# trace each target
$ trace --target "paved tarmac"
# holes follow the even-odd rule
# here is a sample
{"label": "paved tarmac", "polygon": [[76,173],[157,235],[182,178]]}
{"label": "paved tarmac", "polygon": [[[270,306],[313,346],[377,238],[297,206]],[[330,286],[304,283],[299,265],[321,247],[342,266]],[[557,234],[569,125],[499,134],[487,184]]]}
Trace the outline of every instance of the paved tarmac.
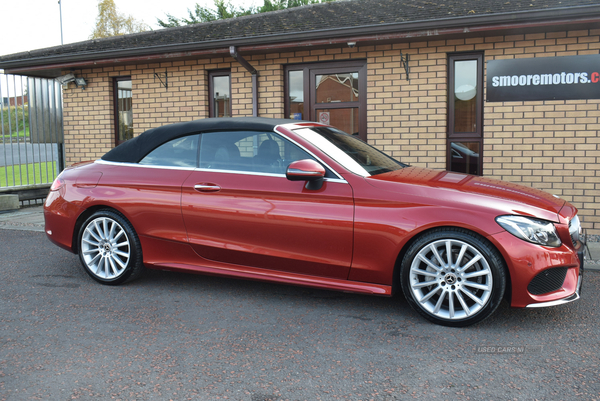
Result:
{"label": "paved tarmac", "polygon": [[[43,206],[35,206],[33,207],[25,207],[16,211],[0,212],[0,229],[9,229],[44,232]],[[590,270],[600,271],[600,242],[588,242],[587,247],[585,269]]]}
{"label": "paved tarmac", "polygon": [[43,206],[34,206],[32,207],[25,207],[18,210],[0,212],[0,229],[8,229],[44,232],[44,227]]}
{"label": "paved tarmac", "polygon": [[600,274],[587,274],[581,301],[544,309],[511,309],[504,301],[490,318],[470,328],[455,328],[432,325],[412,310],[401,295],[387,298],[184,273],[146,270],[139,280],[119,286],[103,286],[90,279],[81,267],[78,256],[53,246],[43,233],[0,228],[0,400],[147,400],[324,401],[469,400],[600,400],[600,353],[600,297]]}

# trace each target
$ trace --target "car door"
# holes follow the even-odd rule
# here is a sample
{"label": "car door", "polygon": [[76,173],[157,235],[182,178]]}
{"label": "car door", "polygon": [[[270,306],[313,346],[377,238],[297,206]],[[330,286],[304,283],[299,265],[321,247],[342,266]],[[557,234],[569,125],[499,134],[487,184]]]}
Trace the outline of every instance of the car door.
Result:
{"label": "car door", "polygon": [[286,180],[285,169],[291,161],[313,157],[295,144],[272,132],[220,132],[201,134],[200,167],[187,178],[182,187],[182,210],[190,244],[201,258],[229,264],[319,276],[345,279],[348,275],[352,257],[353,217],[354,206],[351,186],[339,177],[326,179],[320,190],[307,190],[304,182]]}

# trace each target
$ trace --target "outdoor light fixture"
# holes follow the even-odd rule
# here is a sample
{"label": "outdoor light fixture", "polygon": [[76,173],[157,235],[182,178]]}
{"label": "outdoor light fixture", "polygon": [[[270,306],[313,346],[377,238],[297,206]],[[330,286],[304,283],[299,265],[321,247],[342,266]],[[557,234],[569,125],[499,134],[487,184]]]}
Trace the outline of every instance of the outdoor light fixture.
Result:
{"label": "outdoor light fixture", "polygon": [[83,89],[87,86],[87,83],[85,79],[81,77],[77,78],[73,73],[71,73],[55,78],[56,82],[57,81],[62,85],[66,87],[65,85],[67,85],[71,82],[75,82],[75,84]]}
{"label": "outdoor light fixture", "polygon": [[71,73],[55,78],[56,82],[57,81],[62,85],[69,84],[67,83],[75,81],[75,76]]}
{"label": "outdoor light fixture", "polygon": [[75,82],[77,86],[78,87],[82,87],[82,90],[85,90],[85,88],[87,85],[87,83],[85,79],[81,77],[77,78],[75,78]]}

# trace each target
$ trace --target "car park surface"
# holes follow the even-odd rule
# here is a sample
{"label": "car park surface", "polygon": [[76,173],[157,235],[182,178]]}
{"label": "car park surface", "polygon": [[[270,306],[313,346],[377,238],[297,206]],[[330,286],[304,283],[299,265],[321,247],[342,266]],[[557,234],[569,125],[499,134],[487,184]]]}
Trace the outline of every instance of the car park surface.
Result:
{"label": "car park surface", "polygon": [[0,400],[51,399],[179,399],[260,401],[281,400],[354,400],[457,399],[522,400],[545,399],[598,399],[600,388],[598,343],[600,339],[600,298],[591,295],[600,292],[600,274],[586,271],[585,296],[578,302],[544,309],[512,309],[503,301],[494,315],[477,325],[467,328],[452,328],[429,324],[410,308],[401,295],[389,298],[185,273],[149,270],[137,281],[119,286],[99,286],[81,268],[78,256],[58,249],[41,233],[0,228],[0,342]]}

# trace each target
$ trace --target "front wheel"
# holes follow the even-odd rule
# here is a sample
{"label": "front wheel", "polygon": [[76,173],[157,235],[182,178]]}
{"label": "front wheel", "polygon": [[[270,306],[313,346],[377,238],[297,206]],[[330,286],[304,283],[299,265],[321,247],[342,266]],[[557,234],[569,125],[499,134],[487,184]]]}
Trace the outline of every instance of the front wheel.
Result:
{"label": "front wheel", "polygon": [[100,210],[89,217],[81,227],[79,235],[79,256],[85,270],[93,279],[103,284],[114,285],[122,283],[128,279],[137,277],[143,269],[142,254],[139,239],[132,226],[126,219],[119,214],[111,210]]}
{"label": "front wheel", "polygon": [[474,233],[465,230],[448,228],[431,231],[420,237],[411,245],[403,259],[401,269],[401,282],[403,291],[411,307],[429,320],[440,325],[460,327],[467,326],[481,321],[489,316],[495,311],[502,299],[506,285],[506,279],[503,261],[497,250],[484,239]]}

